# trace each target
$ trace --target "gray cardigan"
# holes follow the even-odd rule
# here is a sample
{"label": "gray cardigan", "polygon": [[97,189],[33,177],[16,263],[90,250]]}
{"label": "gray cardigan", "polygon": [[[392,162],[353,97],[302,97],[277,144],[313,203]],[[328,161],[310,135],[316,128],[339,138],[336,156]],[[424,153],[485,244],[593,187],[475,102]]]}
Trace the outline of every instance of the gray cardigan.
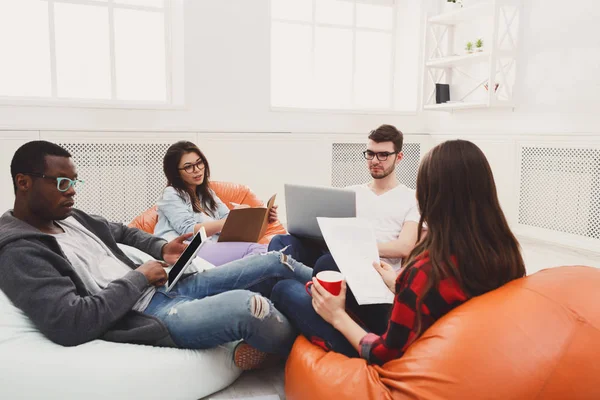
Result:
{"label": "gray cardigan", "polygon": [[99,338],[110,341],[132,343],[173,345],[165,324],[156,318],[131,309],[149,284],[145,276],[134,270],[137,266],[117,247],[117,242],[138,248],[157,259],[162,259],[162,249],[166,241],[136,229],[109,222],[103,218],[89,215],[79,210],[73,210],[72,216],[85,227],[97,236],[109,247],[116,257],[132,269],[122,278],[115,280],[95,296],[90,294],[64,254],[55,238],[14,217],[11,210],[0,217],[0,288],[14,304],[30,318],[39,330],[55,343],[66,346],[74,346]]}

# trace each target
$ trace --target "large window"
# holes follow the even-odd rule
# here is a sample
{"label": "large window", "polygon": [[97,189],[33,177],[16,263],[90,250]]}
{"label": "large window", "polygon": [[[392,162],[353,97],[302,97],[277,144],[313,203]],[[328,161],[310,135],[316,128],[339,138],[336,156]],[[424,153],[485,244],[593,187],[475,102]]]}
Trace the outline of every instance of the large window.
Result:
{"label": "large window", "polygon": [[171,4],[171,0],[0,0],[0,98],[6,101],[16,100],[51,100],[100,101],[106,103],[150,103],[167,104],[172,103],[172,87]]}
{"label": "large window", "polygon": [[394,0],[271,0],[271,103],[272,107],[347,110],[392,110],[396,108],[394,81],[395,67],[396,6]]}

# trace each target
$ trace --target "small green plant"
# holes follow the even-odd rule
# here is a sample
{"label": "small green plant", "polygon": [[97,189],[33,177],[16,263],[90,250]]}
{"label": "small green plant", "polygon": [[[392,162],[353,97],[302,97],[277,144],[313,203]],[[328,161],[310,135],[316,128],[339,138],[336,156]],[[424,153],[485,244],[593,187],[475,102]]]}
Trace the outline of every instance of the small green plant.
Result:
{"label": "small green plant", "polygon": [[456,3],[456,0],[447,0],[448,3]]}
{"label": "small green plant", "polygon": [[482,38],[478,38],[475,44],[475,46],[479,52],[483,51],[483,45],[484,43]]}
{"label": "small green plant", "polygon": [[468,53],[472,53],[473,51],[473,43],[469,41],[469,42],[466,43],[466,47],[465,48]]}

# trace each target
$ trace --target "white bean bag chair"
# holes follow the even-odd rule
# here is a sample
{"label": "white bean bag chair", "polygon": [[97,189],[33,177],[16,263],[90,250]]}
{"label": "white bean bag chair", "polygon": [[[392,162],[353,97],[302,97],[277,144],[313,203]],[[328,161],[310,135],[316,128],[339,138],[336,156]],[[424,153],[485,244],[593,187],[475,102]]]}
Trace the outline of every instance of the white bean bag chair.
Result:
{"label": "white bean bag chair", "polygon": [[64,347],[49,341],[15,305],[0,290],[0,399],[84,399],[88,400],[99,399],[200,399],[228,386],[237,379],[241,372],[232,362],[232,344],[209,350],[190,350],[117,343],[97,340],[75,347]]}

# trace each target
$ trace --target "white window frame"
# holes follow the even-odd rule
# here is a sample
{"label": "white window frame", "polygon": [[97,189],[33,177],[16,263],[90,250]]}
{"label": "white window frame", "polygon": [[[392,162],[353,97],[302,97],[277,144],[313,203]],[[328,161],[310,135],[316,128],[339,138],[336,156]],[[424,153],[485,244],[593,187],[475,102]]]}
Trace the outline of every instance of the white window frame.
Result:
{"label": "white window frame", "polygon": [[[130,109],[184,109],[184,97],[183,34],[183,0],[163,0],[163,8],[140,5],[119,4],[112,0],[101,1],[97,0],[40,0],[46,2],[48,6],[48,14],[50,50],[51,96],[30,97],[16,96],[0,96],[0,105],[7,106],[60,107],[105,108]],[[100,6],[108,8],[109,28],[110,67],[111,99],[66,98],[57,96],[57,89],[56,51],[54,5],[58,3]],[[116,96],[116,82],[114,9],[123,9],[164,13],[165,41],[165,63],[166,101],[119,100]]]}
{"label": "white window frame", "polygon": [[[301,112],[339,114],[411,115],[416,115],[418,111],[403,111],[394,108],[396,85],[396,76],[397,22],[397,15],[398,9],[396,0],[392,0],[393,17],[391,29],[384,29],[357,27],[357,16],[356,3],[363,3],[372,5],[377,3],[389,5],[389,1],[381,0],[351,0],[354,8],[352,26],[348,25],[327,23],[320,23],[316,21],[316,4],[317,0],[305,0],[312,1],[312,22],[302,21],[280,18],[274,18],[269,11],[271,28],[274,22],[307,26],[312,27],[312,37],[311,54],[312,72],[314,77],[316,34],[316,27],[338,28],[352,30],[353,37],[352,54],[352,74],[353,78],[351,83],[352,103],[354,104],[355,97],[354,84],[354,79],[356,68],[356,32],[378,32],[388,33],[392,35],[391,46],[391,68],[392,76],[390,84],[389,97],[391,106],[388,108],[338,108],[330,109],[326,108],[294,107],[273,106],[270,87],[272,82],[269,76],[269,99],[271,111],[278,112]],[[271,48],[269,53],[272,58]],[[271,1],[268,2],[270,7]]]}

